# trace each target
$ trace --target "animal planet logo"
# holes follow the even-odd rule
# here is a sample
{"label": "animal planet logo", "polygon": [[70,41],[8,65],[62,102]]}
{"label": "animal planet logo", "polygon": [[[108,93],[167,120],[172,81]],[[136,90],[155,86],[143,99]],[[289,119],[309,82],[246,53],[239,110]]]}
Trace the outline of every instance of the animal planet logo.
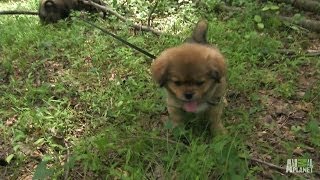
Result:
{"label": "animal planet logo", "polygon": [[312,173],[313,166],[312,163],[312,159],[287,159],[287,161],[286,172],[293,173]]}

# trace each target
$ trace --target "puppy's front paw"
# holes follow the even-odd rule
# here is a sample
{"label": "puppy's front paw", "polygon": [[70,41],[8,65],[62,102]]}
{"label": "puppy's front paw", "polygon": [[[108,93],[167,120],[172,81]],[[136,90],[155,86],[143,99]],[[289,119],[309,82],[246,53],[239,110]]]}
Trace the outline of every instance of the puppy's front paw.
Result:
{"label": "puppy's front paw", "polygon": [[223,135],[227,134],[227,131],[224,126],[220,123],[215,123],[217,124],[212,124],[210,129],[212,136]]}
{"label": "puppy's front paw", "polygon": [[169,122],[170,120],[173,125],[173,127],[181,126],[183,123],[183,112],[180,112],[182,111],[178,109],[173,107],[168,106],[169,118]]}

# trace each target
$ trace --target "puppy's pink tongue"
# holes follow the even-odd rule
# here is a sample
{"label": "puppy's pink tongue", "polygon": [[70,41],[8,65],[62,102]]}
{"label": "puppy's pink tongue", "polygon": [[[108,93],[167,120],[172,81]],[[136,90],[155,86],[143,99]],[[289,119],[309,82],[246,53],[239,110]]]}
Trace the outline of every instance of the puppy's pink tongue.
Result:
{"label": "puppy's pink tongue", "polygon": [[184,103],[183,107],[185,111],[190,112],[196,112],[197,110],[198,103],[195,101],[190,101],[192,102],[188,102]]}

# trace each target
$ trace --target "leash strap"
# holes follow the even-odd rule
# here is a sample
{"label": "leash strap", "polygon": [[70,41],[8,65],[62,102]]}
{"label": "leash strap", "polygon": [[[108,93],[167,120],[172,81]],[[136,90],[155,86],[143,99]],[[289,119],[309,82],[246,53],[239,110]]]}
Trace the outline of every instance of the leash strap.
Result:
{"label": "leash strap", "polygon": [[1,10],[0,15],[37,15],[40,13],[36,12],[26,11],[13,10],[9,10],[7,11],[2,11]]}
{"label": "leash strap", "polygon": [[140,48],[133,44],[132,44],[116,35],[98,26],[93,23],[90,22],[83,19],[81,20],[88,24],[94,27],[111,36],[119,41],[132,48],[136,50],[153,59],[154,59],[156,58],[157,57],[144,50]]}

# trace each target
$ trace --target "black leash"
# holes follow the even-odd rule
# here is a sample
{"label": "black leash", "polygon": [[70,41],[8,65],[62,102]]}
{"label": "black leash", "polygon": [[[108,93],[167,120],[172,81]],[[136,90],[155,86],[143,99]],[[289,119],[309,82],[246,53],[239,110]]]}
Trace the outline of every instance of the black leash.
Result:
{"label": "black leash", "polygon": [[[90,25],[113,37],[114,38],[130,47],[140,52],[153,59],[154,59],[157,57],[138,47],[133,44],[132,44],[118,36],[96,25],[95,24],[83,19],[81,19],[81,20]],[[38,12],[22,11],[18,11],[12,10],[14,11],[0,11],[0,15],[22,15],[20,14],[27,15],[38,15]]]}
{"label": "black leash", "polygon": [[94,27],[111,36],[119,41],[132,48],[140,52],[153,59],[154,59],[156,58],[157,57],[144,50],[132,44],[118,36],[100,27],[96,25],[95,24],[83,19],[81,19],[81,20],[90,25]]}
{"label": "black leash", "polygon": [[8,11],[0,11],[0,15],[38,15],[38,12],[25,11],[15,10],[10,10]]}

